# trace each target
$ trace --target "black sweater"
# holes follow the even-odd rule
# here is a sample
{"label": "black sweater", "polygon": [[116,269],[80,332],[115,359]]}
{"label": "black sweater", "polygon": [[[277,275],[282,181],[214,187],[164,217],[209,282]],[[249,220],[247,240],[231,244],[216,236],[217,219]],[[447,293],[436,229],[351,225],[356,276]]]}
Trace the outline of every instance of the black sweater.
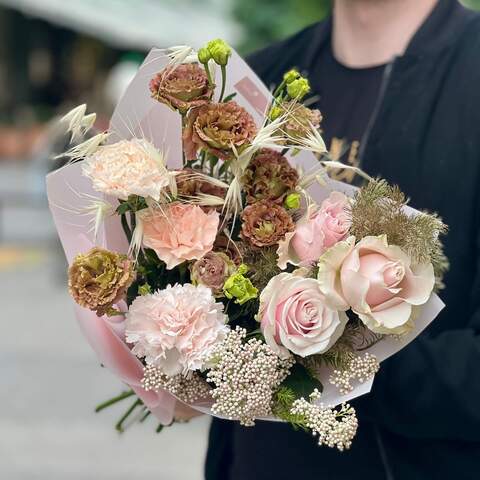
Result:
{"label": "black sweater", "polygon": [[[338,480],[349,479],[453,479],[480,479],[480,15],[464,9],[456,0],[440,0],[433,12],[413,38],[405,53],[387,66],[379,100],[362,142],[361,167],[371,175],[380,175],[401,187],[410,196],[413,207],[438,212],[451,229],[444,243],[452,266],[446,278],[446,289],[440,294],[447,307],[422,335],[396,355],[383,363],[370,394],[353,402],[359,413],[360,428],[352,449],[346,453],[338,453],[325,447],[318,448],[306,434],[295,432],[287,425],[259,422],[255,428],[246,429],[229,422],[213,421],[206,470],[206,479],[236,480],[251,479],[275,480],[312,478]],[[267,85],[277,83],[285,71],[294,66],[307,74],[314,64],[318,51],[330,35],[332,21],[328,20],[312,26],[251,56],[250,63]]]}

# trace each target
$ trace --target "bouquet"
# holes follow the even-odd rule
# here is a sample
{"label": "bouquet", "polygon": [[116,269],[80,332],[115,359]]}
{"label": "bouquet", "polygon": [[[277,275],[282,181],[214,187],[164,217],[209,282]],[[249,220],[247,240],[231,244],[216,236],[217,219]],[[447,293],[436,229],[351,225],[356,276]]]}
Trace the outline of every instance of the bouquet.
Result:
{"label": "bouquet", "polygon": [[328,169],[347,167],[329,159],[321,134],[321,112],[308,106],[309,81],[296,70],[286,72],[281,83],[271,93],[243,61],[223,40],[213,40],[197,51],[187,46],[151,51],[114,112],[109,130],[83,139],[96,119],[82,104],[61,119],[72,135],[73,147],[64,154],[69,162],[47,178],[50,207],[69,262],[68,284],[80,326],[102,363],[128,385],[128,390],[99,406],[97,410],[132,396],[133,402],[116,426],[122,432],[130,419],[155,416],[162,426],[173,423],[175,406],[186,404],[196,410],[251,426],[258,419],[285,421],[316,434],[319,444],[342,450],[349,447],[358,427],[355,409],[346,402],[369,391],[381,361],[405,346],[433,320],[443,306],[436,293],[447,265],[440,238],[447,228],[437,216],[408,208],[406,196],[398,188],[355,169],[365,182],[358,188],[328,179]]}

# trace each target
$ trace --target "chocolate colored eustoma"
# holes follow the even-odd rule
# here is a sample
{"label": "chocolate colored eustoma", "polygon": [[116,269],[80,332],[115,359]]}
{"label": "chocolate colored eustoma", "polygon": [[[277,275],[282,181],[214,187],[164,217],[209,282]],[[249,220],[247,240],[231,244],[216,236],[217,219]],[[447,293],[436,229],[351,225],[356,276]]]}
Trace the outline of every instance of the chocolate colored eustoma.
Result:
{"label": "chocolate colored eustoma", "polygon": [[123,298],[135,275],[132,262],[124,255],[97,247],[84,254],[78,254],[71,265],[68,272],[68,284],[70,294],[77,304],[96,312],[99,317],[108,313],[114,304]]}
{"label": "chocolate colored eustoma", "polygon": [[177,65],[167,67],[157,74],[150,82],[149,87],[153,98],[173,109],[177,110],[182,114],[186,113],[189,109],[203,105],[210,101],[213,91],[213,87],[209,82],[204,68],[195,63]]}

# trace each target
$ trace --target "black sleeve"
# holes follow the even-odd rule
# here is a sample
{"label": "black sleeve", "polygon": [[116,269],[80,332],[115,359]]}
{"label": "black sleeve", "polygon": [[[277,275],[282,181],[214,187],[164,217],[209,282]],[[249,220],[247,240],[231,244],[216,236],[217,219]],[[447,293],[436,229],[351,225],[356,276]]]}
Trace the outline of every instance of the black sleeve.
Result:
{"label": "black sleeve", "polygon": [[213,417],[210,427],[207,452],[205,464],[205,480],[229,480],[229,474],[233,459],[233,421],[223,420]]}
{"label": "black sleeve", "polygon": [[480,220],[477,224],[476,253],[476,275],[470,292],[465,292],[465,301],[471,304],[467,328],[445,331],[435,336],[422,335],[393,357],[384,362],[374,382],[372,392],[354,402],[360,414],[368,417],[378,424],[392,431],[409,437],[475,441],[480,441]]}

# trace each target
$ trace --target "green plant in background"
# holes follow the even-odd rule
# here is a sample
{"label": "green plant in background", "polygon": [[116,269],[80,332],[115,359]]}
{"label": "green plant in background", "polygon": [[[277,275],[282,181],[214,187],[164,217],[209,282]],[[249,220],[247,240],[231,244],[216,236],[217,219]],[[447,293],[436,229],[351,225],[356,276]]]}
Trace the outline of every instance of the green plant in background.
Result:
{"label": "green plant in background", "polygon": [[[247,53],[264,46],[273,41],[285,38],[308,25],[324,18],[331,11],[332,0],[264,0],[260,2],[256,0],[233,0],[233,16],[241,23],[245,29],[244,41],[239,46],[240,53]],[[460,0],[464,5],[471,8],[480,10],[480,0]]]}
{"label": "green plant in background", "polygon": [[461,0],[461,4],[462,3],[466,6],[475,9],[480,10],[480,0]]}
{"label": "green plant in background", "polygon": [[244,40],[239,47],[241,53],[247,53],[266,45],[272,41],[287,37],[304,27],[325,17],[331,9],[331,0],[261,0],[235,0],[233,7],[234,16],[245,28]]}

